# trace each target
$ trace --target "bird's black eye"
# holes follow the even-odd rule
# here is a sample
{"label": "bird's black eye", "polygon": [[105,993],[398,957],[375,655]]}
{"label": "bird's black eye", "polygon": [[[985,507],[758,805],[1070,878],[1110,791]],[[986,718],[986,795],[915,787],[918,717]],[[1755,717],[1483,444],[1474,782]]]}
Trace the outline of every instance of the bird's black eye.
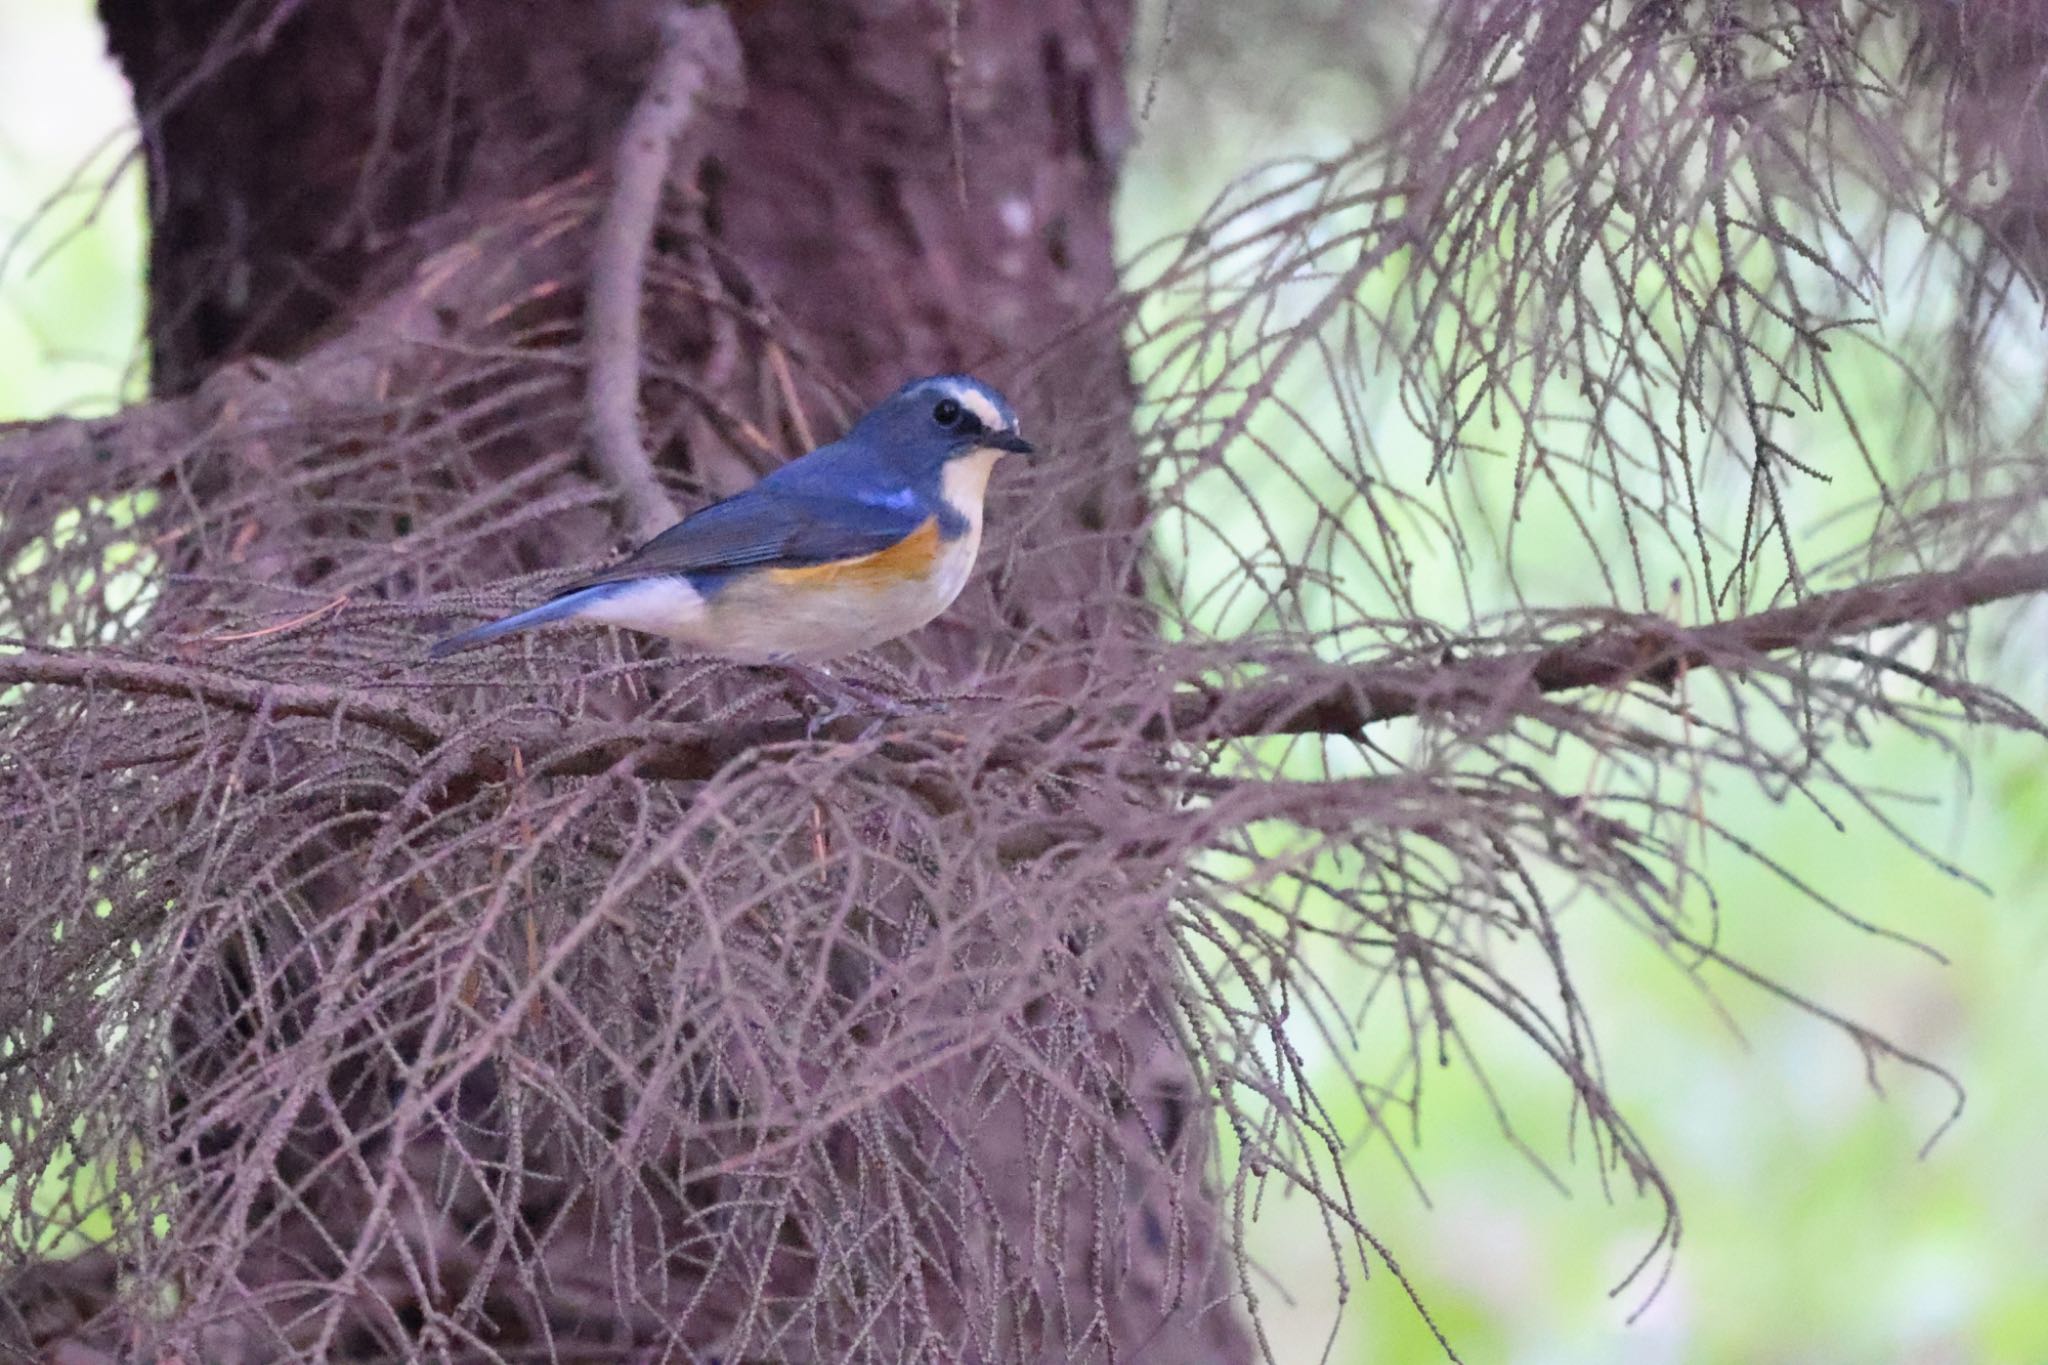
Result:
{"label": "bird's black eye", "polygon": [[946,398],[939,401],[933,409],[933,417],[938,424],[945,427],[951,427],[961,419],[963,409],[959,402],[951,398]]}

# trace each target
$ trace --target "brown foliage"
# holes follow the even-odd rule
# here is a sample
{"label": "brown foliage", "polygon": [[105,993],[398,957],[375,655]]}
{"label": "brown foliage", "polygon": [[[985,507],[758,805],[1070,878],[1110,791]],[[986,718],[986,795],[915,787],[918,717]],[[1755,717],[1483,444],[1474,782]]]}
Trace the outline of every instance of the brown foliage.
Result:
{"label": "brown foliage", "polygon": [[[1391,1133],[1438,1063],[1486,1068],[1473,1021],[1499,1021],[1560,1072],[1601,1167],[1663,1198],[1675,1239],[1676,1205],[1608,1090],[1557,921],[1568,899],[1599,900],[1695,970],[1803,998],[1724,953],[1698,849],[1748,850],[1716,812],[1743,791],[1891,814],[1839,766],[1837,748],[1875,726],[2039,725],[1965,670],[1968,612],[2044,589],[2040,392],[2000,390],[2004,354],[2040,340],[2021,301],[2037,176],[1987,102],[2039,84],[2040,43],[1980,62],[1973,25],[2041,32],[2028,5],[1845,12],[1796,4],[1446,5],[1386,129],[1340,156],[1251,173],[1192,231],[1135,261],[1113,297],[1107,219],[1121,129],[1122,9],[734,6],[747,105],[699,115],[638,278],[648,332],[634,352],[655,486],[613,418],[610,453],[586,462],[585,320],[618,132],[655,57],[658,7],[617,0],[580,33],[538,32],[484,3],[248,6],[188,30],[142,0],[106,0],[108,28],[139,89],[158,207],[152,298],[159,396],[105,421],[48,424],[0,436],[0,612],[20,648],[0,660],[0,1114],[14,1177],[70,1159],[107,1173],[52,1211],[14,1190],[26,1246],[105,1214],[106,1248],[68,1265],[17,1254],[0,1342],[230,1359],[1232,1360],[1255,1354],[1257,1284],[1239,1234],[1269,1182],[1313,1197],[1335,1244],[1383,1262],[1344,1176],[1352,1143],[1303,1047],[1399,1035],[1392,1075],[1347,1071],[1376,1129]],[[587,632],[547,634],[429,668],[422,639],[504,571],[520,599],[607,550],[614,510],[731,487],[910,372],[988,360],[1056,459],[998,503],[980,587],[949,621],[861,666],[904,707],[812,725],[800,686]],[[1900,376],[1895,425],[1806,448],[1809,414],[1842,412],[1848,358]],[[1905,231],[1922,250],[1920,331],[1865,328]],[[236,100],[298,75],[321,92],[284,116]],[[1868,494],[1817,531],[1812,488],[1832,475]],[[261,209],[240,241],[210,216],[230,189]],[[1927,1065],[1841,1019],[1868,1054]],[[1133,417],[1118,332],[1144,385]]]}

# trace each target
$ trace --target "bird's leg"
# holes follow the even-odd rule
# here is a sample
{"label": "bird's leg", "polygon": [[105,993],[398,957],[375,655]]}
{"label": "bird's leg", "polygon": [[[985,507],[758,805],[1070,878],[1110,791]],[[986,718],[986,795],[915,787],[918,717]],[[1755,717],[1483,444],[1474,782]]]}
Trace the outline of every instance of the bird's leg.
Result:
{"label": "bird's leg", "polygon": [[[953,698],[930,696],[909,698],[858,680],[840,676],[824,665],[808,665],[785,659],[783,665],[808,685],[811,695],[806,699],[793,698],[799,709],[809,713],[806,732],[808,738],[815,738],[818,732],[835,720],[862,711],[874,713],[873,722],[858,736],[863,739],[885,720],[943,710]],[[815,703],[829,697],[831,705],[821,710],[805,702]]]}
{"label": "bird's leg", "polygon": [[941,712],[958,703],[990,700],[989,695],[973,692],[934,692],[921,685],[919,680],[891,665],[884,659],[876,658],[871,661],[874,668],[883,675],[890,687],[886,692],[874,688],[876,695],[886,698],[897,714],[912,712],[932,713]]}
{"label": "bird's leg", "polygon": [[[836,677],[826,667],[786,661],[784,666],[807,686],[810,695],[795,699],[799,708],[807,713],[806,739],[815,739],[819,731],[836,720],[863,710],[876,712],[874,724],[908,713],[907,708],[893,696],[848,679]],[[872,731],[872,724],[859,738]]]}

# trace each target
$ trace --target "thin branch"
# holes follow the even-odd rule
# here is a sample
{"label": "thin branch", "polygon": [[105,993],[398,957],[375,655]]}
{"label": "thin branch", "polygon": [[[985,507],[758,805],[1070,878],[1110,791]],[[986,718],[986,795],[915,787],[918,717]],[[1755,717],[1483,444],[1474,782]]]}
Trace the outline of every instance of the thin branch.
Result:
{"label": "thin branch", "polygon": [[628,122],[615,162],[614,182],[597,235],[587,313],[589,427],[597,466],[622,500],[629,524],[641,539],[650,538],[679,519],[678,508],[660,483],[640,435],[638,410],[642,344],[641,313],[645,267],[675,147],[700,98],[728,99],[739,81],[740,55],[737,37],[722,9],[671,3],[661,11],[662,50]]}
{"label": "thin branch", "polygon": [[442,742],[442,729],[417,708],[378,698],[366,689],[275,682],[173,663],[146,662],[93,653],[60,653],[33,649],[0,656],[0,686],[31,683],[110,691],[132,695],[195,699],[228,710],[292,717],[330,717],[358,722],[390,734],[420,752],[430,752]]}
{"label": "thin branch", "polygon": [[[1684,670],[1742,667],[1762,654],[1817,646],[1890,626],[1934,623],[1976,606],[2048,591],[2048,552],[1992,558],[1966,569],[1908,574],[1811,597],[1800,603],[1694,628],[1683,627],[1658,614],[1618,614],[1610,625],[1546,647],[1427,665],[1312,666],[1330,679],[1322,688],[1304,684],[1303,674],[1285,675],[1287,680],[1242,690],[1205,689],[1181,694],[1172,711],[1170,733],[1180,738],[1215,739],[1270,734],[1356,735],[1368,725],[1397,718],[1485,707],[1511,712],[1540,695],[1644,681],[1668,688]],[[1170,731],[1163,723],[1152,732],[1163,739]]]}
{"label": "thin branch", "polygon": [[[1277,734],[1358,735],[1369,725],[1398,718],[1487,708],[1512,715],[1545,694],[1645,682],[1667,687],[1682,671],[1746,667],[1770,652],[1816,647],[1893,625],[1935,623],[1963,610],[2048,590],[2048,552],[1991,559],[1969,569],[1904,575],[1689,631],[1656,614],[1630,615],[1547,648],[1433,664],[1338,666],[1316,661],[1293,673],[1275,666],[1283,681],[1232,690],[1187,690],[1176,695],[1170,718],[1152,720],[1137,733],[1146,741],[1208,742]],[[873,716],[843,716],[816,728],[794,718],[744,724],[649,722],[499,729],[448,770],[442,798],[455,800],[509,773],[514,753],[528,775],[589,776],[613,770],[624,761],[643,779],[707,781],[735,761],[795,747],[808,738],[850,743],[873,729]],[[0,658],[0,685],[39,683],[198,699],[227,709],[284,716],[337,716],[384,731],[424,754],[441,747],[447,730],[417,708],[384,700],[363,689],[275,683],[183,665],[27,650]],[[1042,742],[1065,731],[1087,713],[1066,706],[1010,751],[999,747],[984,759],[990,767],[1033,767]],[[934,792],[935,806],[958,806],[956,793]],[[1320,672],[1329,678],[1319,686],[1305,680]],[[1109,719],[1128,725],[1135,717],[1118,714]]]}
{"label": "thin branch", "polygon": [[208,642],[215,645],[264,638],[303,626],[348,605],[350,598],[344,593],[294,618],[268,626],[256,629],[206,637]]}

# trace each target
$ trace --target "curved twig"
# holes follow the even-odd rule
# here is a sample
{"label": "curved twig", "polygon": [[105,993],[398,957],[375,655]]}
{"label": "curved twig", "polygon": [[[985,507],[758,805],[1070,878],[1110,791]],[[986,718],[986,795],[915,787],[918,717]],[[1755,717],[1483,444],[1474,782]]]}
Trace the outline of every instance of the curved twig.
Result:
{"label": "curved twig", "polygon": [[679,519],[678,509],[657,477],[640,435],[638,405],[641,358],[641,305],[646,261],[675,147],[700,98],[728,99],[737,85],[740,67],[739,42],[724,12],[716,7],[692,8],[674,2],[662,10],[662,49],[646,86],[629,119],[616,158],[613,186],[598,230],[587,309],[588,419],[594,457],[603,475],[620,496],[629,526],[641,539],[650,538]]}

